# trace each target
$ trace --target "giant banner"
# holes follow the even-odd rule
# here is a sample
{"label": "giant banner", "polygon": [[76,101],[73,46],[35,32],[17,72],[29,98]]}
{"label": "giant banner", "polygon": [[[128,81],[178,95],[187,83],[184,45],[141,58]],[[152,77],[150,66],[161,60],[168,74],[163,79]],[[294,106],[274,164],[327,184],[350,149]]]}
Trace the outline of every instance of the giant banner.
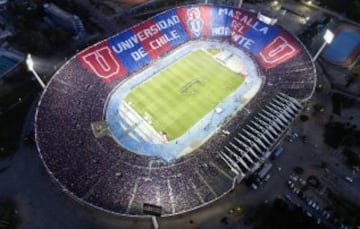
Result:
{"label": "giant banner", "polygon": [[78,58],[82,65],[88,70],[93,73],[100,78],[105,82],[110,82],[118,78],[124,77],[127,73],[125,68],[114,52],[110,47],[106,40],[99,43],[85,50],[77,55]]}
{"label": "giant banner", "polygon": [[239,11],[235,11],[234,18],[231,25],[232,36],[231,37],[232,41],[239,47],[246,49],[252,53],[256,54],[260,52],[262,48],[278,34],[280,30],[277,27],[268,25],[262,22],[257,20],[255,15],[250,13],[238,10]]}
{"label": "giant banner", "polygon": [[231,40],[236,46],[247,50],[250,51],[251,48],[255,41],[244,36],[247,31],[256,20],[256,16],[253,14],[239,10],[235,10],[233,14],[233,19],[231,25]]}
{"label": "giant banner", "polygon": [[163,13],[154,17],[154,19],[161,29],[161,31],[164,35],[164,39],[169,42],[170,42],[172,48],[174,48],[188,41],[189,40],[189,36],[184,28],[176,11],[174,10],[170,10]]}
{"label": "giant banner", "polygon": [[210,33],[211,37],[215,38],[216,37],[230,37],[231,33],[231,25],[234,12],[235,11],[231,8],[227,7],[215,7],[215,6],[211,8],[211,26]]}
{"label": "giant banner", "polygon": [[273,68],[291,59],[297,55],[301,50],[299,46],[295,43],[294,39],[287,33],[283,32],[281,32],[278,36],[271,40],[260,52],[261,53],[256,54],[257,57],[262,66],[266,69]]}
{"label": "giant banner", "polygon": [[115,79],[138,70],[152,61],[163,55],[172,49],[192,39],[207,38],[228,38],[235,46],[252,54],[258,58],[260,64],[266,69],[273,68],[291,59],[301,51],[300,47],[294,40],[292,36],[285,32],[280,27],[265,24],[257,19],[255,14],[241,10],[227,7],[213,6],[190,6],[169,10],[153,17],[136,26],[109,39],[95,45],[80,53],[78,57],[84,67],[95,74],[105,82],[109,82]]}
{"label": "giant banner", "polygon": [[233,15],[233,19],[231,25],[231,40],[238,48],[244,49],[258,57],[261,65],[266,69],[273,68],[286,61],[292,58],[299,53],[300,49],[291,36],[285,32],[281,32],[281,29],[276,26],[268,25],[256,19],[256,15],[245,11],[236,10]]}
{"label": "giant banner", "polygon": [[125,67],[128,72],[133,72],[140,68],[151,61],[151,60],[147,53],[141,44],[137,36],[131,30],[123,32],[118,35],[113,37],[109,39],[109,43],[111,46],[112,50],[116,53],[117,57],[121,60]]}
{"label": "giant banner", "polygon": [[153,59],[155,59],[171,49],[171,45],[168,39],[164,34],[161,29],[160,25],[156,23],[157,22],[152,19],[150,19],[138,25],[133,28],[133,32],[137,37],[148,55]]}
{"label": "giant banner", "polygon": [[191,38],[198,38],[211,36],[210,35],[211,24],[210,26],[211,19],[211,7],[207,6],[189,6],[191,7],[186,7],[178,8],[177,10],[177,14],[178,14],[183,26]]}

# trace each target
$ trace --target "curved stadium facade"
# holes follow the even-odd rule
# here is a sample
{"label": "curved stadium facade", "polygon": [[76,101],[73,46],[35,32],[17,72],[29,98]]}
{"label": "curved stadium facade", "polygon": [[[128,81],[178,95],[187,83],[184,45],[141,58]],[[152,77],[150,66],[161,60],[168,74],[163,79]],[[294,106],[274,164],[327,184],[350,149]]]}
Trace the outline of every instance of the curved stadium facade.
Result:
{"label": "curved stadium facade", "polygon": [[46,169],[63,190],[76,200],[96,208],[119,215],[136,216],[146,215],[146,206],[156,207],[162,216],[170,216],[190,211],[215,201],[229,192],[245,177],[260,168],[301,110],[302,103],[312,96],[316,80],[315,67],[307,50],[297,39],[279,26],[270,26],[256,19],[256,15],[241,9],[220,6],[192,5],[167,10],[137,25],[85,49],[67,62],[53,77],[43,93],[38,105],[35,124],[36,143]]}

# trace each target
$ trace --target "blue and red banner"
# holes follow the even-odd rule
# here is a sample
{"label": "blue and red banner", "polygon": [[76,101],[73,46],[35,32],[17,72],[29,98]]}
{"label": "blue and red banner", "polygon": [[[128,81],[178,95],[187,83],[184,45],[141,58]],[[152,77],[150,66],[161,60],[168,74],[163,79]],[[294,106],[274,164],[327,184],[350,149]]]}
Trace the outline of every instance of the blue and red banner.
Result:
{"label": "blue and red banner", "polygon": [[78,54],[78,58],[84,67],[95,74],[104,81],[108,82],[136,71],[176,47],[187,42],[191,39],[208,38],[227,38],[237,47],[250,53],[255,55],[258,59],[260,64],[266,69],[273,68],[291,59],[301,51],[299,46],[292,36],[285,32],[280,28],[276,26],[268,25],[258,20],[255,14],[243,10],[217,6],[191,6],[168,10],[158,15],[139,24],[132,28],[93,46]]}
{"label": "blue and red banner", "polygon": [[211,18],[211,7],[207,6],[193,6],[189,7],[178,8],[177,13],[181,21],[183,26],[191,38],[209,37],[210,35],[211,24],[210,26]]}
{"label": "blue and red banner", "polygon": [[150,62],[151,60],[147,53],[141,44],[138,38],[132,31],[133,30],[129,30],[109,39],[109,43],[112,49],[116,54],[119,59],[121,60],[125,67],[128,72],[133,72],[139,69]]}
{"label": "blue and red banner", "polygon": [[164,39],[169,42],[170,42],[172,48],[174,48],[188,41],[190,38],[188,34],[182,25],[180,19],[175,10],[170,10],[163,13],[154,17],[153,19],[161,30],[164,35]]}
{"label": "blue and red banner", "polygon": [[155,59],[171,49],[171,46],[169,42],[165,37],[163,32],[162,31],[153,19],[150,19],[138,25],[133,28],[133,33],[136,34],[136,35],[142,46],[150,57],[153,59]]}
{"label": "blue and red banner", "polygon": [[211,26],[210,33],[211,37],[215,38],[216,37],[230,37],[231,33],[231,25],[234,11],[232,8],[226,7],[215,7],[215,6],[211,8]]}
{"label": "blue and red banner", "polygon": [[100,78],[105,82],[110,82],[118,78],[125,76],[127,72],[120,60],[114,52],[110,47],[106,40],[99,43],[89,48],[78,54],[78,58],[82,65],[88,70],[96,75]]}
{"label": "blue and red banner", "polygon": [[275,67],[291,59],[298,54],[301,50],[299,46],[295,42],[293,38],[287,33],[281,32],[278,36],[273,39],[257,54],[256,53],[257,58],[262,66],[266,69],[274,68]]}

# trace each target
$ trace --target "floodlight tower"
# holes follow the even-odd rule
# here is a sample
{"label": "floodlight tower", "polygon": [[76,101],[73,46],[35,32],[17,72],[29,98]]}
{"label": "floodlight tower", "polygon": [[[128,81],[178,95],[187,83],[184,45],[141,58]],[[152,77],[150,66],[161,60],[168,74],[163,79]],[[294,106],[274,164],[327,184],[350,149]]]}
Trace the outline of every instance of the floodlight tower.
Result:
{"label": "floodlight tower", "polygon": [[312,59],[313,61],[314,62],[315,62],[327,44],[329,44],[333,41],[334,35],[329,29],[327,29],[323,37],[324,41],[323,43],[317,52]]}
{"label": "floodlight tower", "polygon": [[32,59],[31,54],[28,54],[26,58],[26,63],[29,71],[31,71],[42,88],[45,88],[46,86],[45,84],[40,77],[36,72],[34,68],[34,63]]}

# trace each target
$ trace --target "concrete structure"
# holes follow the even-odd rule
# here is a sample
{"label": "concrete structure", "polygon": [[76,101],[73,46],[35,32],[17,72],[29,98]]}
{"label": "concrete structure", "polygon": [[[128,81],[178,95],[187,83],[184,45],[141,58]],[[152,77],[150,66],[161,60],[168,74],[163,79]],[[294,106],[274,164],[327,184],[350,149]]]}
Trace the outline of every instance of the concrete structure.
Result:
{"label": "concrete structure", "polygon": [[256,116],[251,119],[245,127],[240,130],[227,145],[224,146],[224,150],[219,152],[219,156],[237,176],[237,180],[242,180],[243,177],[256,171],[262,163],[260,163],[269,157],[270,153],[282,137],[286,132],[293,121],[301,111],[302,105],[296,100],[290,97],[280,93],[273,98],[268,105],[258,112]]}

